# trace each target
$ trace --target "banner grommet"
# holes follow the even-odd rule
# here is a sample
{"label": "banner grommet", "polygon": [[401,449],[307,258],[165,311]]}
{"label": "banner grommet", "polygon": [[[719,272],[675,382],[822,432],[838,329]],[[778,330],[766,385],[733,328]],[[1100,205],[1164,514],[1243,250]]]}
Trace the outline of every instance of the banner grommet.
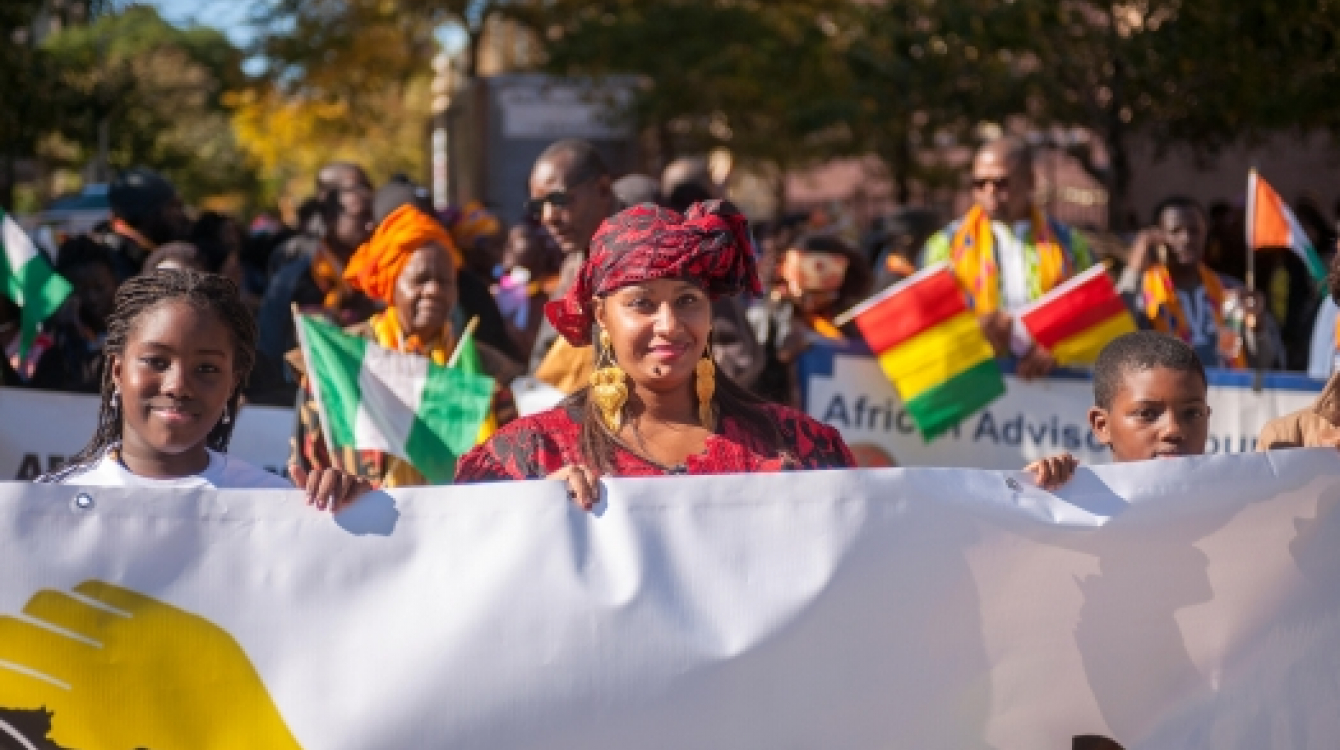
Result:
{"label": "banner grommet", "polygon": [[88,492],[81,492],[75,496],[72,502],[72,509],[76,511],[90,511],[94,509],[95,505],[94,499]]}

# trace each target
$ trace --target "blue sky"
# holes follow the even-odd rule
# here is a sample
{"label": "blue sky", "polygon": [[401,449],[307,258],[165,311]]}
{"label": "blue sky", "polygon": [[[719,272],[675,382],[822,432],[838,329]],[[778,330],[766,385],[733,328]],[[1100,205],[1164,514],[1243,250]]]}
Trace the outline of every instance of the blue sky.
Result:
{"label": "blue sky", "polygon": [[[226,33],[235,46],[246,47],[254,39],[254,29],[246,23],[248,11],[258,3],[263,3],[267,0],[133,0],[156,7],[167,20],[176,25],[206,24],[220,29]],[[438,39],[447,50],[457,50],[464,44],[464,37],[460,29],[454,28],[439,29]]]}
{"label": "blue sky", "polygon": [[253,36],[252,30],[246,23],[247,11],[253,5],[252,0],[140,0],[157,8],[165,18],[176,25],[206,24],[221,29],[228,35],[235,45],[243,46],[249,43]]}

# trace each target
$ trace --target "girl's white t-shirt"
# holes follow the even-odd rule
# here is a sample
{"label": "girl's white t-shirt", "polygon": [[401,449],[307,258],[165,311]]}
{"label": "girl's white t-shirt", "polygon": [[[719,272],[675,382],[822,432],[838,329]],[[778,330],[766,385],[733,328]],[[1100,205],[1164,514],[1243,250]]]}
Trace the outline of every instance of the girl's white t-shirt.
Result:
{"label": "girl's white t-shirt", "polygon": [[109,487],[207,488],[224,489],[295,489],[291,481],[234,457],[208,449],[209,463],[205,470],[197,474],[173,479],[159,479],[143,477],[132,473],[108,452],[84,469],[74,471],[59,478],[58,483],[71,485]]}

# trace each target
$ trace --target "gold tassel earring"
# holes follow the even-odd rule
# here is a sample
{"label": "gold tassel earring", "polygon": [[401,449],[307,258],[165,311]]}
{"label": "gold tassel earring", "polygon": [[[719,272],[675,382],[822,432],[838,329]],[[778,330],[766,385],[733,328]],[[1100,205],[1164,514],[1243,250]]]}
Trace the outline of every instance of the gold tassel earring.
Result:
{"label": "gold tassel earring", "polygon": [[701,425],[710,431],[716,431],[716,412],[713,402],[713,397],[715,389],[715,365],[709,343],[704,355],[697,363],[695,369],[696,380],[695,384],[698,401],[699,417]]}
{"label": "gold tassel earring", "polygon": [[628,398],[629,392],[625,382],[626,373],[617,366],[612,353],[612,345],[608,332],[602,329],[598,339],[597,365],[604,364],[593,371],[590,377],[590,397],[599,412],[606,427],[612,433],[617,433],[621,426],[623,417],[622,410]]}

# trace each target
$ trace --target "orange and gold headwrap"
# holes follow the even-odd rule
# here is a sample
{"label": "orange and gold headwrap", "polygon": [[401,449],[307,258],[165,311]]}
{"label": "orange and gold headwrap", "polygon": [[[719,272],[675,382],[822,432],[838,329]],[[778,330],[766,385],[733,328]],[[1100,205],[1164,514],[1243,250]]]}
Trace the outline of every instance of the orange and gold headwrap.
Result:
{"label": "orange and gold headwrap", "polygon": [[451,237],[438,221],[408,203],[390,213],[378,226],[371,238],[354,253],[345,270],[344,277],[349,284],[373,299],[390,303],[396,281],[413,252],[430,243],[436,243],[447,251],[458,269],[462,261],[460,252]]}
{"label": "orange and gold headwrap", "polygon": [[466,248],[466,253],[473,249],[476,240],[482,237],[495,236],[502,233],[502,226],[499,220],[477,200],[472,200],[461,210],[459,218],[452,224],[452,234],[457,243],[458,247]]}

